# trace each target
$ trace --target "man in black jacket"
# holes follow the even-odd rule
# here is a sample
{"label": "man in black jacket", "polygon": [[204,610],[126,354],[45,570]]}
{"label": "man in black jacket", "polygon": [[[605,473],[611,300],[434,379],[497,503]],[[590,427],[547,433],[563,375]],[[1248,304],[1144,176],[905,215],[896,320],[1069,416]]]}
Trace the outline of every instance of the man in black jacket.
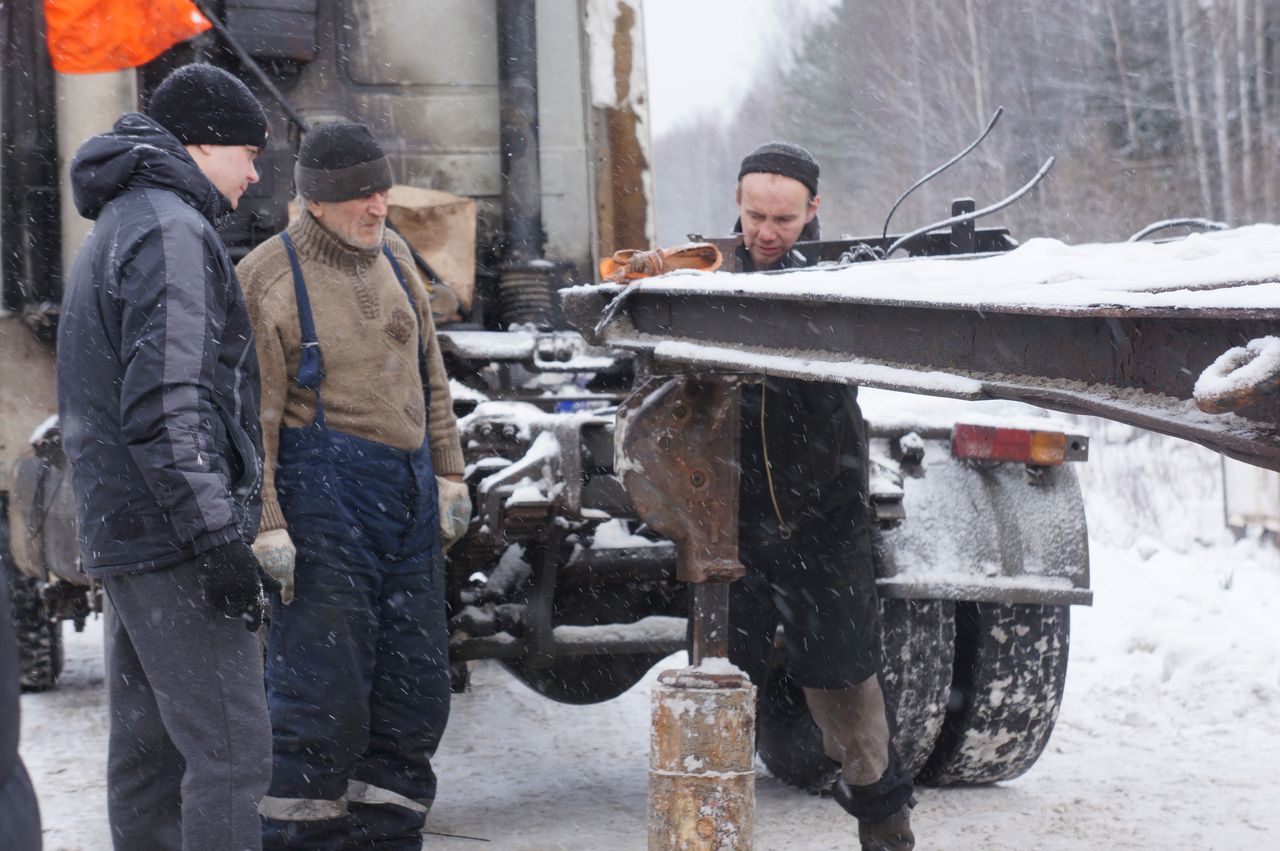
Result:
{"label": "man in black jacket", "polygon": [[[881,682],[881,641],[868,506],[866,430],[854,387],[771,377],[742,389],[741,415],[740,557],[748,573],[730,589],[730,659],[763,689],[777,628],[781,623],[788,674],[804,691],[809,710],[823,735],[825,752],[841,766],[832,795],[857,820],[863,849],[910,849],[915,844],[908,821],[913,782],[894,750]],[[736,258],[743,272],[803,267],[811,262],[794,247],[799,240],[818,240],[818,164],[806,149],[787,143],[766,143],[742,161],[736,198],[743,241]]]}
{"label": "man in black jacket", "polygon": [[106,662],[110,714],[108,810],[115,848],[259,849],[258,802],[269,784],[271,745],[258,630],[264,603],[260,568],[249,547],[259,523],[262,452],[258,410],[259,378],[251,327],[232,262],[214,226],[258,178],[254,160],[267,138],[266,114],[242,81],[210,65],[190,65],[174,71],[153,93],[148,114],[127,113],[110,133],[87,140],[70,167],[76,206],[95,226],[73,267],[63,298],[57,352],[59,414],[76,498],[82,562],[87,573],[102,582],[106,599]]}

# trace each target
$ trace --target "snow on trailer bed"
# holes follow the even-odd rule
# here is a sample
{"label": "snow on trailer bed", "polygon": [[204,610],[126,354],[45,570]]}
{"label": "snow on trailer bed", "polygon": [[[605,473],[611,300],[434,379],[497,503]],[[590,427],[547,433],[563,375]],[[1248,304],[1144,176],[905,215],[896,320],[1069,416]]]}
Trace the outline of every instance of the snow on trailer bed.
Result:
{"label": "snow on trailer bed", "polygon": [[751,274],[679,272],[633,284],[572,288],[561,293],[567,316],[595,343],[640,351],[661,368],[770,374],[969,399],[1010,399],[1073,413],[1093,414],[1190,439],[1252,464],[1280,469],[1280,439],[1271,405],[1247,404],[1209,415],[1195,404],[1205,394],[1273,387],[1275,380],[1264,368],[1236,383],[1249,363],[1280,350],[1263,342],[1241,352],[1247,342],[1280,336],[1280,226],[1256,225],[1166,242],[1071,245],[1040,238],[1004,254],[900,259]]}
{"label": "snow on trailer bed", "polygon": [[766,299],[806,300],[828,303],[872,303],[1022,312],[1091,312],[1102,306],[1130,310],[1265,311],[1272,319],[1280,315],[1280,225],[1261,224],[1158,242],[1069,244],[1050,238],[1033,238],[1014,250],[998,254],[911,258],[745,274],[678,271],[642,282],[646,292],[678,296],[733,293]]}

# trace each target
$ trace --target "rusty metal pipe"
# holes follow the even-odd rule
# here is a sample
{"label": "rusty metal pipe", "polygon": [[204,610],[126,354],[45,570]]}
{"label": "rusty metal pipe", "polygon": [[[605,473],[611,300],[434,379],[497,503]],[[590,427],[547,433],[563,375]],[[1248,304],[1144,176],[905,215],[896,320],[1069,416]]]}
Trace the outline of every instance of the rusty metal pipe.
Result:
{"label": "rusty metal pipe", "polygon": [[649,799],[649,851],[748,851],[752,848],[754,823],[754,767],[755,689],[742,674],[716,673],[696,668],[662,673],[652,695],[652,724]]}
{"label": "rusty metal pipe", "polygon": [[692,586],[692,602],[690,615],[692,631],[691,664],[696,667],[709,657],[728,658],[729,587],[727,582],[696,582]]}

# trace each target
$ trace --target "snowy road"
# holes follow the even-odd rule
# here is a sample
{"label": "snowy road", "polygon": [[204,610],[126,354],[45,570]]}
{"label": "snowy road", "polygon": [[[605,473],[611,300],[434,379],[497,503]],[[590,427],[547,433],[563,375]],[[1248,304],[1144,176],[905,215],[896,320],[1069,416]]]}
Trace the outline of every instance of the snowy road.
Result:
{"label": "snowy road", "polygon": [[[1057,729],[1043,758],[1022,778],[990,788],[921,790],[914,817],[920,849],[1227,849],[1280,847],[1280,578],[1280,549],[1254,540],[1237,543],[1215,526],[1214,457],[1196,447],[1142,438],[1113,448],[1097,442],[1085,481],[1091,527],[1095,607],[1074,610],[1070,675]],[[657,673],[617,701],[590,707],[561,706],[537,696],[490,663],[476,667],[472,692],[458,697],[437,764],[442,786],[428,829],[489,840],[427,836],[426,848],[453,851],[490,848],[519,851],[644,849],[649,687]],[[84,635],[69,634],[67,671],[57,692],[23,697],[23,750],[41,798],[48,850],[108,850],[103,782],[105,713],[102,684],[100,622],[91,622]],[[799,794],[762,775],[757,784],[757,847],[763,851],[811,851],[853,848],[855,827],[831,801]],[[1164,463],[1178,467],[1180,490],[1171,490],[1157,468]],[[1141,466],[1151,486],[1133,486],[1133,467]]]}

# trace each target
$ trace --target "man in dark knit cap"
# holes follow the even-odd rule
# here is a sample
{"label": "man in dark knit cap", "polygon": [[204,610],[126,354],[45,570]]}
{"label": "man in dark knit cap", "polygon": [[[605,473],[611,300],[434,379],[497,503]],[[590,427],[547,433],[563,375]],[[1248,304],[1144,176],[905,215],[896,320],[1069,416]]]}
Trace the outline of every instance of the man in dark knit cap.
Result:
{"label": "man in dark knit cap", "polygon": [[57,365],[60,422],[75,492],[82,565],[104,587],[107,679],[110,715],[108,809],[113,841],[120,851],[148,848],[257,849],[260,841],[257,807],[270,779],[270,736],[257,631],[264,610],[263,575],[250,547],[260,515],[261,452],[257,366],[251,327],[233,265],[214,226],[258,178],[254,161],[267,139],[267,117],[249,89],[233,75],[211,66],[194,64],[176,70],[153,92],[148,115],[127,113],[110,132],[84,142],[70,169],[77,210],[96,223],[66,282],[58,334]]}
{"label": "man in dark knit cap", "polygon": [[239,266],[255,330],[262,373],[262,419],[265,450],[264,511],[255,550],[284,589],[272,602],[266,673],[274,739],[274,778],[261,808],[266,849],[379,847],[416,850],[437,786],[430,762],[446,726],[450,695],[442,549],[464,532],[471,512],[456,421],[428,299],[406,242],[385,228],[391,172],[384,153],[365,126],[342,123],[314,127],[305,137],[294,174],[302,212],[283,234],[260,245]]}
{"label": "man in dark knit cap", "polygon": [[818,191],[819,166],[810,153],[800,146],[782,142],[771,142],[760,146],[744,158],[741,164],[735,202],[739,209],[739,219],[733,232],[743,234],[743,243],[738,250],[739,270],[749,272],[809,265],[809,261],[793,248],[797,242],[817,240],[820,236],[817,213],[820,202]]}
{"label": "man in dark knit cap", "polygon": [[[857,400],[857,387],[764,376],[760,383],[743,386],[741,408],[740,557],[748,573],[730,588],[730,660],[747,672],[758,689],[765,689],[778,625],[783,625],[783,653],[788,676],[801,687],[831,763],[834,799],[857,820],[863,849],[910,849],[914,842],[908,819],[913,782],[893,747],[882,684],[879,609],[873,566],[868,494],[866,428]],[[794,246],[801,240],[818,240],[819,165],[808,151],[797,145],[775,142],[760,146],[742,160],[736,194],[742,243],[735,256],[741,272],[803,267],[812,263]]]}

